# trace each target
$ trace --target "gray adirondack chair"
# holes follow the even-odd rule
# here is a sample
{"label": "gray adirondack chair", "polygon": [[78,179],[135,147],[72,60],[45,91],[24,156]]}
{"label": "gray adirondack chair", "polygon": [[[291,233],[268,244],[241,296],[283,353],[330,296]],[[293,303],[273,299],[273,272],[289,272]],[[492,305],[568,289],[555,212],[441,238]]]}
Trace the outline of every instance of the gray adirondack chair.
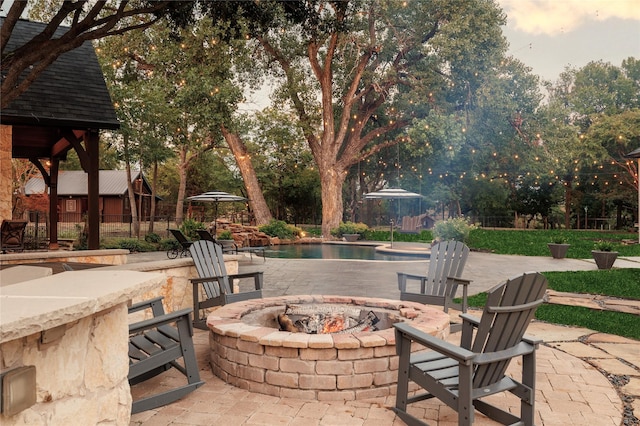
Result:
{"label": "gray adirondack chair", "polygon": [[[474,408],[502,424],[534,425],[535,379],[536,369],[535,354],[541,340],[526,337],[524,334],[538,306],[542,303],[547,284],[545,277],[538,273],[530,272],[512,278],[490,290],[481,318],[477,319],[467,314],[462,314],[463,324],[460,347],[419,331],[405,323],[394,324],[396,335],[396,349],[399,356],[398,382],[395,412],[409,425],[426,425],[421,420],[408,413],[408,404],[435,397],[458,412],[458,425],[471,425],[474,420]],[[521,400],[519,417],[480,399],[503,391],[509,391]],[[522,357],[522,375],[521,383],[505,374],[508,365],[514,357]],[[410,380],[426,391],[409,396],[408,391]],[[412,345],[422,346],[433,351],[411,353]]]}
{"label": "gray adirondack chair", "polygon": [[[428,271],[426,276],[409,274],[400,272],[397,273],[401,300],[413,301],[425,304],[442,305],[446,313],[452,307],[466,313],[468,286],[472,282],[461,277],[470,249],[462,242],[451,240],[437,243],[431,250]],[[463,290],[461,305],[452,303],[460,284]],[[413,281],[419,281],[419,290],[417,284],[410,286]]]}
{"label": "gray adirondack chair", "polygon": [[[262,297],[263,277],[263,272],[259,271],[228,275],[224,262],[222,248],[219,244],[206,240],[200,240],[193,243],[189,248],[192,257],[199,277],[191,279],[193,286],[193,295],[194,327],[206,329],[206,316],[200,312],[209,307],[224,305],[228,303]],[[254,278],[254,290],[237,293],[233,293],[233,279]],[[200,286],[202,286],[206,299],[200,300],[201,293]]]}
{"label": "gray adirondack chair", "polygon": [[[129,325],[129,356],[130,362],[128,378],[130,385],[134,386],[172,368],[179,370],[187,378],[187,383],[183,385],[134,400],[132,406],[132,413],[137,413],[159,407],[176,401],[204,384],[200,379],[199,372],[192,337],[193,330],[190,319],[191,309],[189,308],[165,314],[162,304],[162,296],[132,305],[129,309],[129,313],[136,312],[147,309],[151,309],[154,318],[133,323]],[[182,357],[182,363],[176,362]],[[175,322],[175,326],[169,325]]]}
{"label": "gray adirondack chair", "polygon": [[199,236],[201,240],[205,240],[214,242],[218,244],[222,245],[223,253],[237,253],[246,252],[250,254],[251,261],[253,259],[253,254],[262,257],[264,262],[266,262],[265,247],[239,247],[234,241],[230,246],[226,247],[214,238],[212,234],[208,231],[203,229],[197,229],[196,231]]}

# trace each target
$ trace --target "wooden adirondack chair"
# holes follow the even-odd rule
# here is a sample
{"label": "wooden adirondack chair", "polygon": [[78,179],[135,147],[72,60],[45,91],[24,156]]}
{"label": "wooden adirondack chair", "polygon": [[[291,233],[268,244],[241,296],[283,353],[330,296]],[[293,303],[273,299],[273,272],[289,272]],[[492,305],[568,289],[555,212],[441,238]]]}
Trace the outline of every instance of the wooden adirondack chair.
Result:
{"label": "wooden adirondack chair", "polygon": [[[159,407],[176,401],[204,384],[200,379],[199,372],[192,339],[193,330],[190,320],[191,309],[189,308],[165,314],[162,304],[162,297],[160,297],[132,305],[129,309],[129,313],[137,312],[146,309],[151,309],[154,318],[130,324],[129,354],[130,364],[128,378],[130,385],[138,384],[172,368],[178,369],[187,379],[187,383],[181,386],[135,400],[132,405],[132,413],[137,413]],[[176,361],[183,357],[182,365]],[[175,322],[175,326],[168,325]]]}
{"label": "wooden adirondack chair", "polygon": [[0,252],[6,254],[7,250],[14,251],[24,251],[24,240],[25,230],[27,223],[26,221],[14,220],[3,220],[0,226]]}
{"label": "wooden adirondack chair", "polygon": [[[193,243],[189,249],[199,276],[199,278],[190,279],[193,285],[193,295],[194,327],[206,329],[206,317],[200,311],[213,306],[220,306],[229,303],[262,297],[263,277],[263,272],[259,271],[228,275],[225,266],[221,246],[211,241],[200,240]],[[233,293],[233,279],[253,278],[255,290],[238,293]],[[201,285],[207,298],[201,301],[200,285]]]}
{"label": "wooden adirondack chair", "polygon": [[[409,425],[426,425],[422,421],[407,412],[408,404],[435,397],[457,411],[459,425],[471,425],[474,420],[474,408],[502,424],[534,425],[535,379],[536,370],[535,353],[541,341],[524,336],[525,331],[533,317],[538,306],[542,303],[547,284],[545,277],[538,273],[530,272],[512,278],[490,290],[482,316],[479,320],[467,314],[462,314],[463,322],[461,345],[457,346],[419,331],[405,323],[394,324],[396,331],[396,349],[399,356],[398,382],[395,412]],[[508,390],[521,400],[519,417],[479,399]],[[522,383],[504,374],[512,358],[522,356]],[[408,390],[410,380],[426,391],[409,397]],[[428,352],[411,352],[412,344],[432,349]]]}
{"label": "wooden adirondack chair", "polygon": [[[450,307],[466,312],[467,308],[467,288],[471,281],[461,278],[462,273],[470,250],[464,243],[452,240],[438,243],[432,247],[427,276],[415,275],[397,272],[401,300],[413,301],[425,304],[442,305],[446,313]],[[454,304],[453,301],[459,285],[463,285],[462,304]],[[419,292],[409,290],[409,281],[420,281]]]}

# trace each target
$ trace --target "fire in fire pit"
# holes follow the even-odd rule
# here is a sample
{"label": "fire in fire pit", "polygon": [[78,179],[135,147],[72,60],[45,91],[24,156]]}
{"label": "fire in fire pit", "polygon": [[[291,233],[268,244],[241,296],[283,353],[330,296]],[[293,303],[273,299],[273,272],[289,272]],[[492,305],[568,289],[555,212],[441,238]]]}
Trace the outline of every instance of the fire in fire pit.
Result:
{"label": "fire in fire pit", "polygon": [[373,311],[369,310],[368,312],[359,308],[322,304],[324,305],[309,304],[311,305],[287,305],[284,312],[277,315],[277,319],[281,330],[292,332],[303,332],[309,334],[327,334],[331,333],[340,334],[368,331],[378,331],[377,325],[380,321],[377,315]]}

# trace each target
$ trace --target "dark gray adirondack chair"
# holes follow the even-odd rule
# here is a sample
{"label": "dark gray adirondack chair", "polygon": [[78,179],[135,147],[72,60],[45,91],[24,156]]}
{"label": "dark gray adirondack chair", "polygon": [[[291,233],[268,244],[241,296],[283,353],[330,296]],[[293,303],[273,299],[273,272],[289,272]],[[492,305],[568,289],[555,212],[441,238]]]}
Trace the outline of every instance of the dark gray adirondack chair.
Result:
{"label": "dark gray adirondack chair", "polygon": [[[135,400],[132,405],[132,413],[136,413],[159,407],[176,401],[204,384],[200,379],[199,372],[192,339],[193,330],[190,319],[191,309],[189,308],[165,314],[162,304],[162,296],[133,305],[129,309],[129,314],[146,309],[151,309],[154,318],[130,324],[129,354],[130,364],[128,378],[130,385],[138,384],[172,368],[178,369],[187,378],[187,383],[181,386]],[[182,364],[175,362],[183,357]],[[175,322],[175,326],[169,325]]]}
{"label": "dark gray adirondack chair", "polygon": [[[408,404],[435,397],[458,412],[458,425],[471,425],[474,420],[474,408],[502,424],[534,425],[535,379],[536,369],[535,352],[542,341],[523,336],[538,306],[542,303],[547,284],[545,277],[538,273],[530,272],[512,278],[490,290],[482,316],[479,320],[467,314],[462,314],[463,322],[461,345],[457,346],[419,331],[405,323],[394,324],[396,331],[396,349],[399,356],[398,382],[395,412],[409,425],[426,425],[422,421],[407,412]],[[521,400],[519,417],[479,399],[503,391],[509,391]],[[522,383],[504,374],[508,365],[513,358],[522,356]],[[409,397],[408,388],[410,380],[426,391]],[[432,350],[411,353],[411,344],[422,346]]]}
{"label": "dark gray adirondack chair", "polygon": [[[427,275],[425,276],[409,274],[398,272],[398,284],[400,292],[400,299],[419,303],[443,306],[445,313],[451,307],[466,312],[467,308],[467,288],[471,281],[461,278],[462,273],[469,253],[469,248],[462,242],[451,240],[438,243],[432,247]],[[462,304],[454,304],[453,301],[459,285],[463,285]],[[410,281],[419,281],[419,291],[417,284],[409,288]]]}
{"label": "dark gray adirondack chair", "polygon": [[[193,295],[194,327],[206,329],[206,316],[200,313],[204,309],[215,306],[221,306],[229,303],[262,297],[263,277],[263,272],[259,271],[228,275],[225,266],[221,246],[211,241],[200,240],[193,243],[189,249],[199,276],[199,278],[190,279],[193,285]],[[233,279],[254,278],[254,290],[238,293],[233,293]],[[202,286],[206,298],[201,301],[200,285]]]}
{"label": "dark gray adirondack chair", "polygon": [[253,260],[253,254],[255,254],[262,257],[266,263],[265,247],[240,247],[235,243],[227,247],[226,247],[214,238],[212,234],[208,231],[203,229],[197,229],[196,231],[201,240],[213,241],[212,242],[222,245],[223,253],[237,253],[245,252],[249,253]]}

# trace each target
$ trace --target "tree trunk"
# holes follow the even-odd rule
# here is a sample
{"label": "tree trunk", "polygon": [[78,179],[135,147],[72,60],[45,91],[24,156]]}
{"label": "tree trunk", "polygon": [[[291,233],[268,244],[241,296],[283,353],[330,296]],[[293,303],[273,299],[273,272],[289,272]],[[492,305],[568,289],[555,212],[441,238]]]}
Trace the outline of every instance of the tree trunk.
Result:
{"label": "tree trunk", "polygon": [[133,227],[133,231],[134,235],[139,236],[139,223],[135,198],[134,185],[133,187],[132,180],[130,163],[129,144],[129,139],[127,133],[124,136],[124,150],[126,169],[127,181],[128,195],[131,215],[131,219]]}
{"label": "tree trunk", "polygon": [[321,183],[322,211],[322,236],[328,239],[331,235],[331,230],[338,227],[342,218],[343,207],[342,186],[346,176],[343,170],[336,170],[335,165],[327,170],[319,170]]}
{"label": "tree trunk", "polygon": [[257,225],[269,224],[273,217],[265,200],[257,178],[255,170],[252,165],[250,156],[245,145],[238,135],[229,131],[225,126],[221,126],[222,133],[234,156],[242,176],[249,200],[250,205],[255,217]]}
{"label": "tree trunk", "polygon": [[179,178],[179,184],[178,195],[176,205],[176,210],[175,217],[177,226],[181,226],[183,219],[183,208],[186,189],[187,170],[188,164],[186,157],[188,148],[185,146],[180,147],[179,158],[178,170]]}
{"label": "tree trunk", "polygon": [[158,162],[154,160],[153,165],[152,179],[151,198],[149,232],[152,233],[154,232],[154,228],[156,205],[156,193],[158,170]]}
{"label": "tree trunk", "polygon": [[567,182],[565,189],[565,229],[569,229],[571,228],[570,224],[571,208],[571,186],[570,182]]}

